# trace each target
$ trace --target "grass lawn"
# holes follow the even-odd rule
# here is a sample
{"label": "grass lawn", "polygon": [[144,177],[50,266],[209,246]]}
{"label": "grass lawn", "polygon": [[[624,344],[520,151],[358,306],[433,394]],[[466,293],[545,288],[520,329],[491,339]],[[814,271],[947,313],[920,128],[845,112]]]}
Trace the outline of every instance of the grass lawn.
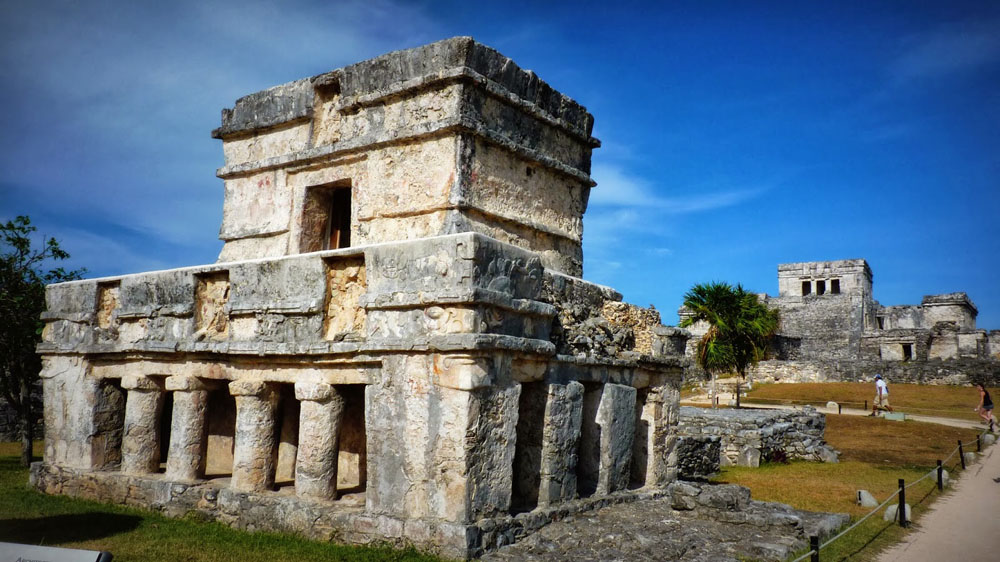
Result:
{"label": "grass lawn", "polygon": [[[980,400],[977,388],[970,386],[921,385],[911,384],[894,384],[890,381],[890,403],[895,410],[909,413],[972,420],[981,419],[973,410]],[[839,383],[781,383],[757,385],[746,395],[750,402],[809,404],[823,406],[829,401],[838,402],[845,407],[862,408],[866,399],[870,409],[875,393],[874,383]],[[998,389],[988,389],[992,396],[1000,396]]]}
{"label": "grass lawn", "polygon": [[310,541],[288,536],[266,533],[249,533],[235,530],[220,524],[167,518],[151,512],[65,497],[44,495],[27,488],[27,470],[19,465],[19,443],[0,443],[0,542],[9,542],[108,551],[113,554],[115,562],[200,561],[224,562],[287,561],[431,561],[440,559],[422,554],[413,549],[399,550],[388,548],[351,547]]}
{"label": "grass lawn", "polygon": [[[903,478],[908,485],[935,468],[937,459],[945,459],[960,439],[973,445],[965,450],[975,450],[975,431],[912,421],[892,422],[877,418],[828,415],[826,433],[827,442],[842,453],[839,463],[794,462],[787,464],[768,464],[759,468],[729,467],[723,469],[715,481],[739,484],[750,488],[754,499],[781,502],[805,510],[849,513],[855,521],[872,510],[856,505],[856,490],[867,489],[881,502],[898,489],[898,479]],[[884,522],[878,513],[821,552],[821,560],[872,560],[877,552],[899,540],[905,532],[897,524]],[[938,495],[935,478],[931,477],[908,489],[906,495],[916,520]],[[960,471],[956,455],[946,465],[951,476]]]}

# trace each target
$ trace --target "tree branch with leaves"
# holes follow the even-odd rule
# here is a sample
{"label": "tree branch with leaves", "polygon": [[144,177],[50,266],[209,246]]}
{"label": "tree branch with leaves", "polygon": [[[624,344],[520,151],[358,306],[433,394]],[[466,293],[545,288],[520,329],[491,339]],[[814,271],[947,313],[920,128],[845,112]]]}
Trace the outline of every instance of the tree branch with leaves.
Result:
{"label": "tree branch with leaves", "polygon": [[747,291],[740,285],[733,286],[722,281],[695,285],[684,297],[683,307],[690,313],[680,322],[680,327],[687,328],[703,320],[709,327],[697,344],[696,361],[699,366],[713,376],[724,373],[734,373],[738,375],[736,397],[738,408],[740,400],[740,381],[744,380],[748,369],[764,358],[771,338],[778,330],[780,323],[779,311],[770,308],[760,300],[757,294]]}
{"label": "tree branch with leaves", "polygon": [[60,267],[45,269],[52,262],[68,259],[70,255],[62,249],[55,238],[42,239],[42,248],[33,248],[32,236],[37,230],[26,216],[19,216],[13,220],[0,225],[0,320],[0,397],[14,409],[19,419],[22,445],[21,463],[26,466],[31,462],[36,414],[31,399],[31,391],[37,383],[42,362],[34,350],[41,339],[43,324],[40,317],[45,307],[45,285],[78,279],[85,273],[84,269],[69,271]]}

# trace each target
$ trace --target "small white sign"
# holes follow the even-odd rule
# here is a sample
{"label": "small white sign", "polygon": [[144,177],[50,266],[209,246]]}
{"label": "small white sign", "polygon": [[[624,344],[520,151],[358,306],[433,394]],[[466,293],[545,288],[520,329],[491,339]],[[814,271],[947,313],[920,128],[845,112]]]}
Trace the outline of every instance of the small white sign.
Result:
{"label": "small white sign", "polygon": [[108,562],[112,561],[112,554],[105,552],[27,545],[0,542],[0,561],[5,562]]}

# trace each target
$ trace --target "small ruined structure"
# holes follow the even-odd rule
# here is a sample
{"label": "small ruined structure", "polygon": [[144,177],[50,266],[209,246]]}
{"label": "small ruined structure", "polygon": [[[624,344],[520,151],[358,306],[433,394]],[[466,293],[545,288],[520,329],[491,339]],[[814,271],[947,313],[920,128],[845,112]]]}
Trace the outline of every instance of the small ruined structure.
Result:
{"label": "small ruined structure", "polygon": [[[686,406],[680,408],[678,433],[681,439],[679,454],[681,477],[686,476],[686,465],[699,466],[702,474],[693,471],[692,476],[700,477],[715,470],[705,470],[704,466],[738,466],[759,467],[762,461],[783,459],[831,462],[838,462],[838,453],[825,442],[826,415],[809,406],[796,410],[758,409],[698,408]],[[698,457],[713,456],[707,461]]]}
{"label": "small ruined structure", "polygon": [[625,304],[617,292],[582,280],[582,218],[593,182],[589,177],[593,118],[583,107],[493,50],[465,37],[383,56],[240,98],[213,134],[224,146],[225,203],[220,237],[225,243],[216,264],[48,286],[42,353],[46,438],[44,461],[32,467],[32,484],[44,491],[160,509],[173,516],[193,512],[242,528],[296,532],[312,538],[358,543],[381,540],[411,543],[455,557],[472,557],[577,509],[656,494],[676,478],[675,442],[684,335],[660,326],[657,312]]}
{"label": "small ruined structure", "polygon": [[760,363],[753,373],[755,380],[803,381],[808,380],[858,380],[882,372],[895,382],[966,384],[972,380],[1000,381],[1000,331],[988,331],[976,328],[977,308],[964,292],[925,296],[920,305],[883,306],[873,298],[873,273],[865,259],[779,264],[778,269],[779,296],[762,295],[766,302],[781,311],[781,329],[774,342],[773,359]]}

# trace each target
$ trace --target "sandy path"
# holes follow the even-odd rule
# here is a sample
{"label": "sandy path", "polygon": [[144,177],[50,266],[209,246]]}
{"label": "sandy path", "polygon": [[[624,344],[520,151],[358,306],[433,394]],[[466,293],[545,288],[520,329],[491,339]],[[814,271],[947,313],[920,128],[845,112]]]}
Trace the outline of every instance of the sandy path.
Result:
{"label": "sandy path", "polygon": [[980,561],[997,560],[1000,555],[1000,484],[992,479],[1000,477],[1000,447],[992,446],[986,449],[978,462],[963,473],[951,491],[933,503],[915,526],[914,532],[908,533],[905,539],[877,558],[879,562],[941,561],[956,560]]}

